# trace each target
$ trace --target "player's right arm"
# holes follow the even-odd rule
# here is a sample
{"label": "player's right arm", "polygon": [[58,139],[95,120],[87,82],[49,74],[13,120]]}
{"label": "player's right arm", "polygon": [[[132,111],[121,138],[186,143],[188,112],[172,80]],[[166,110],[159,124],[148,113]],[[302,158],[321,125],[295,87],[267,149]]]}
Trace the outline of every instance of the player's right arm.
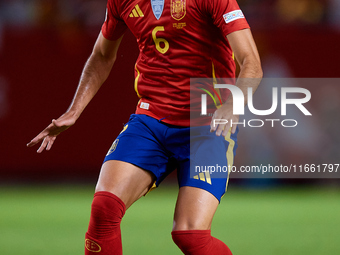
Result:
{"label": "player's right arm", "polygon": [[74,124],[90,101],[95,95],[108,76],[116,59],[118,49],[123,36],[116,40],[112,41],[106,39],[100,32],[90,57],[89,58],[86,63],[81,76],[80,81],[73,99],[67,111],[57,119],[52,121],[46,128],[27,144],[28,147],[31,147],[41,142],[42,142],[37,152],[40,153],[45,149],[50,150],[57,136]]}

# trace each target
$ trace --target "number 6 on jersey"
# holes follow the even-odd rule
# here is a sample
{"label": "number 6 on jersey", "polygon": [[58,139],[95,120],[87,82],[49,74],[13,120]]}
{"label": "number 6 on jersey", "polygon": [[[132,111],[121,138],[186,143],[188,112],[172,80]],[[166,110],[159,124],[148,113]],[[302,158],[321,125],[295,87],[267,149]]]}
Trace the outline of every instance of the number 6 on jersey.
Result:
{"label": "number 6 on jersey", "polygon": [[[159,31],[164,31],[164,26],[158,26],[154,28],[152,32],[152,37],[155,44],[156,48],[160,53],[165,54],[169,49],[169,43],[166,39],[162,38],[158,38],[156,37],[156,33]],[[161,46],[160,42],[164,43],[164,47]]]}

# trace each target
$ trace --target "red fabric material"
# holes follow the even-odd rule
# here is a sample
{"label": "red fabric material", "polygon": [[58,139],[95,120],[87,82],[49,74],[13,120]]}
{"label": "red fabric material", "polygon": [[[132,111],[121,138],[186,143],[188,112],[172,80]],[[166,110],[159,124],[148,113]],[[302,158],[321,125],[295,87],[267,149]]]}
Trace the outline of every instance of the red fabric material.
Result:
{"label": "red fabric material", "polygon": [[228,247],[228,246],[221,241],[211,236],[211,230],[189,230],[187,231],[173,231],[172,236],[173,240],[176,244],[182,251],[186,255],[212,255],[210,254],[219,255],[233,255]]}
{"label": "red fabric material", "polygon": [[[248,28],[250,28],[245,18],[232,18],[232,13],[241,14],[236,0],[206,0],[164,1],[164,9],[158,21],[150,7],[150,0],[140,0],[136,1],[128,0],[108,0],[107,11],[107,17],[102,27],[102,35],[109,40],[114,40],[120,37],[128,27],[137,40],[140,52],[135,67],[135,90],[141,99],[136,109],[136,114],[145,114],[173,125],[183,126],[198,125],[210,125],[211,118],[203,118],[204,123],[190,123],[191,112],[200,114],[202,104],[198,103],[191,104],[190,99],[193,86],[190,85],[190,78],[234,78],[236,66],[232,57],[233,53],[226,36],[233,32]],[[199,81],[196,86],[203,86],[212,92],[214,82]],[[228,89],[220,89],[222,101],[226,101],[230,93]],[[208,104],[214,105],[213,101],[208,96]],[[202,91],[198,90],[198,100],[200,101]],[[175,10],[179,5],[182,11]],[[218,80],[222,84],[229,84]],[[211,113],[215,111],[215,106]]]}
{"label": "red fabric material", "polygon": [[109,192],[96,192],[93,200],[90,221],[89,225],[88,230],[85,236],[85,255],[91,255],[95,254],[106,255],[121,255],[122,253],[121,232],[120,227],[121,219],[125,213],[126,209],[124,202],[119,198],[113,194]]}

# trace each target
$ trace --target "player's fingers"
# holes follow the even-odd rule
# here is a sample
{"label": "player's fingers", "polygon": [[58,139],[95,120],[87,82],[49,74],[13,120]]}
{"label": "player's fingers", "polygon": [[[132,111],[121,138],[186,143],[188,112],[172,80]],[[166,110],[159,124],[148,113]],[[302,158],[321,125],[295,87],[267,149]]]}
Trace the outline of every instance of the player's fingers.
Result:
{"label": "player's fingers", "polygon": [[210,124],[210,132],[212,132],[216,131],[216,127],[217,128],[215,124],[215,120],[214,122],[215,119],[213,118]]}
{"label": "player's fingers", "polygon": [[223,130],[224,126],[224,124],[219,124],[217,129],[215,133],[217,136],[220,136]]}
{"label": "player's fingers", "polygon": [[222,136],[225,137],[226,137],[230,131],[231,130],[230,125],[228,127],[227,124],[224,130],[223,129]]}
{"label": "player's fingers", "polygon": [[218,125],[215,120],[220,119],[220,116],[216,113],[218,112],[215,112],[212,118],[210,125],[210,132],[215,132],[218,126]]}
{"label": "player's fingers", "polygon": [[45,148],[47,145],[49,141],[48,137],[45,137],[42,143],[37,151],[37,153],[41,153]]}
{"label": "player's fingers", "polygon": [[217,120],[216,122],[216,119],[213,119],[211,123],[211,127],[210,132],[215,132],[218,128],[220,126],[224,124],[220,124]]}
{"label": "player's fingers", "polygon": [[35,145],[36,144],[32,139],[30,142],[26,144],[27,147],[31,147]]}
{"label": "player's fingers", "polygon": [[51,129],[55,126],[52,123],[49,125],[41,132],[26,145],[29,147],[31,147],[42,141],[51,131]]}
{"label": "player's fingers", "polygon": [[214,122],[215,116],[213,116],[211,121],[210,124],[210,132],[214,132],[216,128],[214,125]]}
{"label": "player's fingers", "polygon": [[56,138],[57,137],[52,137],[48,143],[46,150],[49,151],[51,148]]}
{"label": "player's fingers", "polygon": [[233,125],[232,128],[231,133],[234,134],[235,134],[237,128],[237,124]]}
{"label": "player's fingers", "polygon": [[216,134],[217,136],[221,136],[222,133],[224,129],[229,128],[228,125],[229,127],[229,122],[226,124],[219,124],[217,130],[216,129]]}
{"label": "player's fingers", "polygon": [[222,134],[223,128],[225,124],[219,123],[219,124],[215,126],[215,134],[218,136],[220,136],[221,132]]}
{"label": "player's fingers", "polygon": [[218,137],[219,136],[222,135],[223,137],[227,136],[229,131],[231,127],[230,122],[230,120],[228,120],[228,122],[221,127],[221,129],[216,131],[216,132],[218,131],[219,133]]}
{"label": "player's fingers", "polygon": [[27,142],[27,147],[31,147],[35,145],[44,139],[45,135],[45,133],[44,135],[42,131],[40,134],[39,134],[28,143]]}

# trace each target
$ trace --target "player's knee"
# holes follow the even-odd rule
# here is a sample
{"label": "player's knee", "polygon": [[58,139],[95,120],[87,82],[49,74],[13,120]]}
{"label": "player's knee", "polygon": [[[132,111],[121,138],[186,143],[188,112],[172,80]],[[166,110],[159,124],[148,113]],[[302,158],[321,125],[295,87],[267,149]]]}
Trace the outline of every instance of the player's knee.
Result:
{"label": "player's knee", "polygon": [[119,228],[121,220],[125,213],[125,205],[122,200],[113,194],[109,192],[96,192],[92,203],[91,210],[91,216],[90,221],[89,228],[88,232],[97,235],[103,236],[112,234],[116,228]]}
{"label": "player's knee", "polygon": [[207,219],[202,219],[194,217],[194,218],[187,215],[187,216],[176,217],[176,214],[175,217],[173,228],[174,231],[179,231],[198,230],[196,229],[205,230],[209,230],[211,226],[211,221],[210,221]]}
{"label": "player's knee", "polygon": [[122,254],[122,248],[120,227],[120,223],[125,212],[125,205],[122,200],[113,194],[109,192],[96,192],[92,203],[90,221],[89,225],[88,230],[85,235],[85,254],[88,255],[101,251],[102,254],[112,254],[113,249],[117,255]]}
{"label": "player's knee", "polygon": [[194,242],[193,236],[188,233],[188,231],[183,231],[183,230],[181,231],[173,231],[172,234],[172,238],[175,244],[185,253],[191,250],[191,249],[195,244],[195,240]]}

